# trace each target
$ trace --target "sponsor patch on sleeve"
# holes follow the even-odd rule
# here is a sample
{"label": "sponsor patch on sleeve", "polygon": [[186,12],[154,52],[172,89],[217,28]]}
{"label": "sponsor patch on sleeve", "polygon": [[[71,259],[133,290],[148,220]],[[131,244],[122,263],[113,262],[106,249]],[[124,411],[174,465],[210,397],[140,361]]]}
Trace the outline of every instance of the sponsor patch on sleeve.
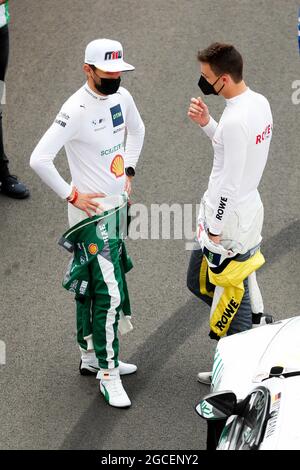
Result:
{"label": "sponsor patch on sleeve", "polygon": [[59,125],[64,128],[66,125],[67,124],[64,120],[60,119],[55,119],[55,123]]}
{"label": "sponsor patch on sleeve", "polygon": [[67,123],[70,118],[70,115],[66,112],[61,110],[57,115],[55,120],[54,122],[64,128],[65,126],[66,128]]}

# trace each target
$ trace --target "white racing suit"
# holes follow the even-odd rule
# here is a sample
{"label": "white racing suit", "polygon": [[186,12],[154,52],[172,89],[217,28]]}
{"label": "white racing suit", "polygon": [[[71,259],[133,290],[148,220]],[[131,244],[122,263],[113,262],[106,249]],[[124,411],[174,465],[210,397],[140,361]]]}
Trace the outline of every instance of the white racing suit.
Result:
{"label": "white racing suit", "polygon": [[[233,212],[229,216],[222,231],[221,238],[221,243],[224,248],[231,250],[235,253],[244,254],[249,250],[260,243],[261,243],[262,239],[261,233],[263,224],[264,214],[264,208],[258,191],[255,191],[251,197],[247,198],[244,202],[240,202]],[[209,207],[206,201],[206,192],[201,200],[198,220],[198,224],[202,219],[208,228],[211,224],[211,222],[213,215],[213,209]]]}
{"label": "white racing suit", "polygon": [[[261,233],[263,221],[263,206],[257,189],[261,180],[268,156],[272,136],[273,122],[272,113],[268,100],[262,95],[253,91],[248,87],[241,93],[226,100],[226,106],[218,123],[210,116],[208,123],[201,128],[211,141],[214,153],[213,165],[208,184],[208,188],[201,203],[200,218],[203,225],[201,244],[209,253],[203,257],[202,249],[192,253],[188,274],[188,287],[197,295],[211,305],[213,297],[216,302],[220,292],[219,286],[224,286],[228,291],[231,280],[235,283],[234,287],[245,293],[230,325],[228,334],[252,328],[252,313],[262,313],[263,307],[261,296],[256,281],[255,273],[251,274],[251,268],[257,269],[264,261],[262,255],[255,255],[251,250],[258,246],[262,240]],[[205,229],[221,237],[221,246],[224,252],[208,238]],[[206,288],[204,289],[204,275],[207,271],[209,275]],[[204,269],[205,259],[215,266]],[[235,263],[245,261],[243,268]],[[202,289],[198,286],[201,279]],[[241,280],[241,274],[247,276]],[[213,279],[217,284],[211,285]],[[218,267],[223,257],[223,263]],[[204,240],[209,247],[205,247]],[[216,262],[211,263],[210,258]],[[224,315],[228,313],[225,308]],[[195,248],[200,248],[199,243]]]}
{"label": "white racing suit", "polygon": [[[257,190],[250,201],[249,199],[244,203],[240,203],[228,218],[224,226],[221,236],[221,247],[219,247],[220,253],[225,252],[221,256],[217,255],[219,263],[225,266],[232,260],[243,262],[249,259],[259,248],[262,238],[261,233],[263,222],[264,211],[262,202]],[[216,245],[209,240],[206,234],[207,229],[210,225],[211,219],[213,215],[213,209],[207,204],[206,195],[205,193],[202,200],[201,199],[198,221],[200,227],[204,228],[205,234],[203,238],[200,233],[199,229],[197,233],[197,240],[191,256],[187,277],[187,286],[195,295],[205,301],[211,308],[211,315],[212,315],[224,291],[223,287],[213,285],[209,280],[209,275],[205,281],[205,289],[200,287],[201,275],[203,284],[203,267],[205,260],[212,267],[217,267],[218,263],[213,264],[214,259],[206,260],[203,251],[210,250],[210,252],[218,252],[218,245]],[[263,301],[259,287],[257,283],[255,270],[244,281],[244,293],[242,301],[233,319],[227,332],[228,335],[252,328],[252,314],[262,314],[264,310]],[[217,339],[215,334],[211,331],[210,336]]]}

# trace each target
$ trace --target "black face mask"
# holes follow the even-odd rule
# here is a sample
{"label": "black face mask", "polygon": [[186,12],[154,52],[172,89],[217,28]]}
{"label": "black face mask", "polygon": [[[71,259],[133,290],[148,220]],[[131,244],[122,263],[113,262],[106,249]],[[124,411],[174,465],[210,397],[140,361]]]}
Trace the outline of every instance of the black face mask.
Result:
{"label": "black face mask", "polygon": [[217,80],[212,84],[211,84],[207,81],[203,75],[201,75],[199,81],[198,80],[198,85],[203,94],[208,95],[212,94],[214,95],[218,95],[225,85],[225,83],[218,92],[214,89],[214,86],[217,82],[221,76],[217,78]]}
{"label": "black face mask", "polygon": [[120,77],[116,79],[105,78],[101,78],[99,77],[95,74],[98,78],[100,81],[100,83],[95,82],[95,79],[94,82],[95,88],[101,93],[105,95],[109,95],[114,94],[118,91],[120,85],[121,79]]}

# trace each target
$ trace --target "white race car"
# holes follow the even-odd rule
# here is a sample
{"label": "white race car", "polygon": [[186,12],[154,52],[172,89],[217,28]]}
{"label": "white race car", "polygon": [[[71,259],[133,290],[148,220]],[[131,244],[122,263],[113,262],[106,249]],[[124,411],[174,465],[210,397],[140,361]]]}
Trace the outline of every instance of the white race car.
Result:
{"label": "white race car", "polygon": [[218,342],[213,367],[211,393],[202,399],[196,407],[197,413],[208,421],[207,449],[238,450],[269,450],[273,449],[292,450],[300,450],[300,316],[258,327],[248,331],[223,338]]}

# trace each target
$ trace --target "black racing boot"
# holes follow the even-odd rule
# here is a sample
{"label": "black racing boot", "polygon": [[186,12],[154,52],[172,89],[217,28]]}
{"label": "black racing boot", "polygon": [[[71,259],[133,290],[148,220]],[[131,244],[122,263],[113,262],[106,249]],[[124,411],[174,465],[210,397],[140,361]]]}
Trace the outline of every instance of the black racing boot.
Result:
{"label": "black racing boot", "polygon": [[2,113],[0,109],[0,192],[10,197],[18,199],[23,199],[28,197],[30,193],[26,186],[23,183],[19,182],[17,176],[10,174],[8,166],[8,160],[5,154],[3,142],[2,117]]}
{"label": "black racing boot", "polygon": [[17,176],[9,174],[8,175],[0,177],[0,192],[3,194],[12,198],[21,199],[27,198],[30,194],[30,193],[26,186],[18,180]]}

